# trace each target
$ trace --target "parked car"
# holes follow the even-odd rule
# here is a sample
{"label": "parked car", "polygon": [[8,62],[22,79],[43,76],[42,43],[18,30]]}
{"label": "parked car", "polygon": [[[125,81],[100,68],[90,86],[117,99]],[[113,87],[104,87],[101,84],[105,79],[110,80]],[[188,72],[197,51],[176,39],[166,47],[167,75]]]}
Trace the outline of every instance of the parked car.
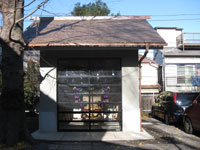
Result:
{"label": "parked car", "polygon": [[193,133],[193,129],[195,129],[200,131],[200,94],[199,94],[192,104],[192,105],[189,106],[185,111],[183,119],[184,126],[185,132],[191,134]]}
{"label": "parked car", "polygon": [[158,117],[164,120],[165,124],[169,124],[173,122],[176,122],[181,121],[184,114],[184,110],[190,105],[191,105],[193,101],[198,95],[198,93],[191,93],[185,92],[179,93],[166,91],[161,93],[155,98],[155,102],[152,106],[152,116],[154,117]]}

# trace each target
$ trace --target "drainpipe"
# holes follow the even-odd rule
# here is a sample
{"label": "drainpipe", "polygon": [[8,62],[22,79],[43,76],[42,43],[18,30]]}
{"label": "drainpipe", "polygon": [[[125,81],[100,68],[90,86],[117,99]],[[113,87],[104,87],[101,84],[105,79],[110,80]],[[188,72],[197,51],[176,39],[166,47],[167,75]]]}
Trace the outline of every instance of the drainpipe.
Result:
{"label": "drainpipe", "polygon": [[139,70],[139,98],[140,112],[140,132],[144,131],[142,129],[142,108],[141,103],[142,105],[141,94],[141,72],[142,74],[141,69],[141,64],[144,58],[145,58],[149,51],[149,48],[150,44],[145,42],[145,48],[146,48],[145,52],[138,62]]}
{"label": "drainpipe", "polygon": [[182,33],[182,42],[183,52],[185,50],[184,41],[184,33]]}

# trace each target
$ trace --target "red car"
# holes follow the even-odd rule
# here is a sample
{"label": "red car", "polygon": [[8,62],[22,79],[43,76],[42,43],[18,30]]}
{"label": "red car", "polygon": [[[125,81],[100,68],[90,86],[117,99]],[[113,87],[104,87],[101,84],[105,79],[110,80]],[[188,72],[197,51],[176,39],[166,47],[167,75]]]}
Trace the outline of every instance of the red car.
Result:
{"label": "red car", "polygon": [[191,134],[192,134],[194,129],[197,130],[199,130],[200,132],[200,93],[194,101],[192,105],[188,107],[185,111],[183,120],[185,132]]}

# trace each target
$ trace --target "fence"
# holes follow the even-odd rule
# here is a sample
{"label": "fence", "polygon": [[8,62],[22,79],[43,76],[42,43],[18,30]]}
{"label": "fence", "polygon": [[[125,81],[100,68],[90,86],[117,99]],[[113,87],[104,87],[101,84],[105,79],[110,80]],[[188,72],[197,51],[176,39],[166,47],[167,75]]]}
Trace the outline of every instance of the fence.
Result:
{"label": "fence", "polygon": [[141,106],[142,104],[142,113],[148,114],[151,113],[151,109],[152,105],[154,102],[154,97],[158,96],[155,94],[142,94],[142,101]]}

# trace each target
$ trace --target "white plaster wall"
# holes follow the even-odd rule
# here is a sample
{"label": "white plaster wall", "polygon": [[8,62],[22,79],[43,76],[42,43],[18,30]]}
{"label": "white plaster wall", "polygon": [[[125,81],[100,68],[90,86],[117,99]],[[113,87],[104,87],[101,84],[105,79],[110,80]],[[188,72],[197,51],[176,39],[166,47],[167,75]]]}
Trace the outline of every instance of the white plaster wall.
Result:
{"label": "white plaster wall", "polygon": [[122,67],[122,113],[123,111],[122,116],[123,121],[122,123],[123,129],[122,129],[124,132],[129,131],[140,132],[140,117],[139,98],[139,81],[138,68],[136,67]]}
{"label": "white plaster wall", "polygon": [[[57,113],[56,94],[57,90],[56,79],[56,69],[54,69],[51,67],[41,67],[40,70],[40,72],[43,79],[48,72],[49,72],[49,76],[48,74],[45,79],[41,82],[40,87],[40,104],[39,108],[40,112],[39,113],[39,130],[42,131],[57,131]],[[51,70],[53,71],[50,71]]]}
{"label": "white plaster wall", "polygon": [[165,47],[176,47],[176,37],[178,37],[182,32],[179,30],[174,29],[176,28],[172,29],[174,28],[170,29],[157,29],[157,31],[161,37],[165,40],[168,45],[168,46]]}
{"label": "white plaster wall", "polygon": [[[56,66],[56,60],[61,57],[61,58],[66,57],[77,58],[75,57],[92,58],[97,57],[104,58],[108,57],[109,58],[121,58],[122,62],[122,119],[122,131],[125,132],[129,131],[140,132],[140,119],[139,96],[139,76],[137,63],[138,59],[138,54],[137,56],[138,51],[126,51],[122,50],[116,51],[96,51],[84,51],[74,52],[72,51],[59,53],[55,51],[49,51],[43,56],[47,61]],[[51,77],[56,77],[56,68],[50,72],[50,76],[47,76],[44,81],[43,80],[40,87],[41,93],[40,102],[40,106],[39,131],[57,131],[57,108],[56,91],[57,93],[56,84],[56,79]],[[47,67],[42,62],[40,71],[43,78],[47,72],[53,68],[51,67]]]}
{"label": "white plaster wall", "polygon": [[149,63],[142,63],[142,67],[141,74],[142,78],[141,81],[141,85],[157,85],[158,83],[158,70],[156,69],[159,69],[152,64],[151,66]]}

